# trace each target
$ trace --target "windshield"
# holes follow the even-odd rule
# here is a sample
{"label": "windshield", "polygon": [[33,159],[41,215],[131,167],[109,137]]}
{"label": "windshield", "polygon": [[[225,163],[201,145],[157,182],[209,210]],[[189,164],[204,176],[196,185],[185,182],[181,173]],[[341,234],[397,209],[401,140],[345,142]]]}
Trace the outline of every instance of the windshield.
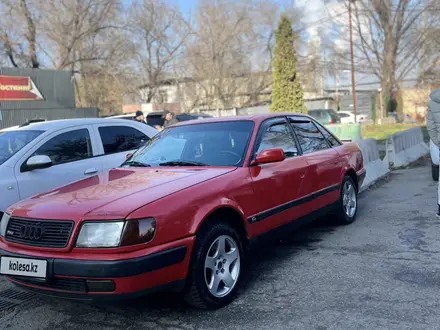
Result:
{"label": "windshield", "polygon": [[44,132],[42,131],[23,130],[25,131],[14,131],[0,132],[0,165],[7,161],[11,157],[15,154],[25,146],[41,134]]}
{"label": "windshield", "polygon": [[178,126],[166,129],[157,135],[122,165],[123,167],[127,167],[131,166],[135,167],[146,166],[241,166],[244,160],[247,148],[254,126],[253,121],[238,121],[234,122],[228,122],[206,123],[194,125]]}

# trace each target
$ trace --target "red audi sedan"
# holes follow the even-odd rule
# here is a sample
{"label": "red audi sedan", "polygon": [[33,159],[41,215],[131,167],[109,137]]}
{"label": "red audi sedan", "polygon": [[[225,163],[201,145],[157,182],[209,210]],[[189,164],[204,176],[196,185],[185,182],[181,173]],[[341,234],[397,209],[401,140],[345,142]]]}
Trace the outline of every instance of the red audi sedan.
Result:
{"label": "red audi sedan", "polygon": [[196,307],[213,309],[228,305],[237,292],[250,246],[264,237],[270,237],[329,213],[328,220],[343,225],[352,223],[355,219],[358,205],[357,194],[366,174],[360,149],[355,143],[341,143],[332,133],[308,116],[290,113],[188,121],[165,129],[132,155],[118,168],[22,201],[9,208],[0,222],[0,273],[18,286],[50,295],[87,300],[100,300],[136,297],[159,290],[180,290],[187,302]]}

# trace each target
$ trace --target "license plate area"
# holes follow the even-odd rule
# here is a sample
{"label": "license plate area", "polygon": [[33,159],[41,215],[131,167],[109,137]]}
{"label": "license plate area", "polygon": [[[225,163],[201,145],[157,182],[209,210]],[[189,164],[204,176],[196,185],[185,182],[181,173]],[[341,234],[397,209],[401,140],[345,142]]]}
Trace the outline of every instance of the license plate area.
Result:
{"label": "license plate area", "polygon": [[4,275],[8,275],[24,277],[38,278],[42,279],[46,279],[47,275],[47,260],[38,259],[24,258],[10,257],[2,256],[0,259],[0,274]]}

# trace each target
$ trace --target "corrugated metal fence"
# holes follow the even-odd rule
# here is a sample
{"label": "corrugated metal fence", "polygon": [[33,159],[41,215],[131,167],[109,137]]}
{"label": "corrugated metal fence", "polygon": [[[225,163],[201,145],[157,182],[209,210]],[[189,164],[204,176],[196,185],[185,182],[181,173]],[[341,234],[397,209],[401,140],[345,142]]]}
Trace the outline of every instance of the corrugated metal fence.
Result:
{"label": "corrugated metal fence", "polygon": [[0,68],[0,75],[30,77],[37,88],[43,96],[44,100],[26,101],[0,101],[0,129],[22,124],[33,119],[43,119],[50,120],[76,118],[94,118],[99,116],[99,112],[97,108],[75,108],[75,97],[73,79],[71,72],[65,71],[47,70],[24,68]]}
{"label": "corrugated metal fence", "polygon": [[86,118],[94,118],[98,117],[98,108],[65,108],[63,109],[49,109],[7,110],[0,110],[0,129],[18,125],[22,124],[30,120],[35,119],[57,120],[58,119]]}
{"label": "corrugated metal fence", "polygon": [[4,110],[15,109],[23,110],[26,109],[44,109],[67,108],[75,108],[75,101],[74,86],[71,72],[65,71],[47,70],[24,68],[0,68],[0,75],[13,76],[30,77],[35,85],[45,99],[36,101],[0,101],[0,109]]}

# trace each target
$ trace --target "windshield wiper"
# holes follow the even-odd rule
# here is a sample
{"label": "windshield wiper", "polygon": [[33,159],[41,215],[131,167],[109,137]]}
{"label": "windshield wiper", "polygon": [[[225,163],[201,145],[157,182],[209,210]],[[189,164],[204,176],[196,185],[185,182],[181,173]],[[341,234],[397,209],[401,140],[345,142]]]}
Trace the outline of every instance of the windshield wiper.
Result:
{"label": "windshield wiper", "polygon": [[162,163],[158,164],[161,166],[207,166],[209,165],[200,162],[192,161],[171,161]]}
{"label": "windshield wiper", "polygon": [[133,167],[151,167],[151,165],[142,163],[143,162],[133,161],[129,161],[125,163],[124,162],[123,166],[127,165]]}

